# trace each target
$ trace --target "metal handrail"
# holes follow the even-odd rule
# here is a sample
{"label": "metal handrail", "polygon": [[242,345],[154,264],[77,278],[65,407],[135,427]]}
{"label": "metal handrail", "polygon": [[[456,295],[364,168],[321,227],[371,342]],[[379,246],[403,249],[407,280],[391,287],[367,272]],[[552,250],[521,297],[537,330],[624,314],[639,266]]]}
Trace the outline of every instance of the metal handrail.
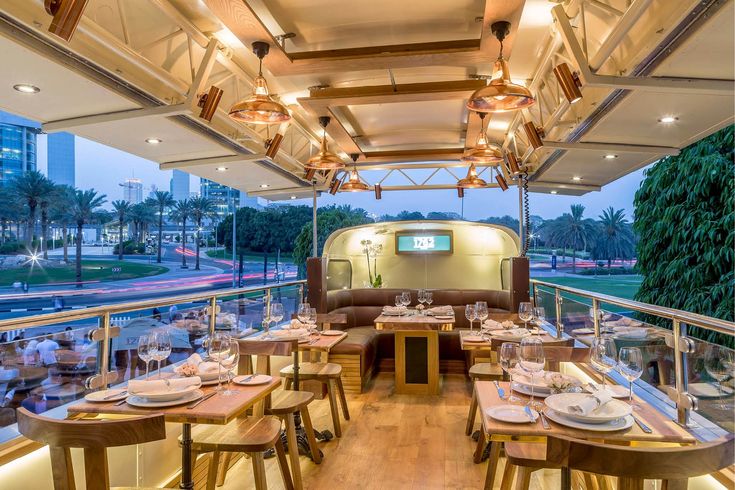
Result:
{"label": "metal handrail", "polygon": [[305,280],[290,281],[266,285],[253,286],[242,288],[232,288],[214,292],[209,292],[160,297],[147,300],[107,305],[102,305],[79,310],[63,311],[32,316],[0,320],[0,332],[28,328],[56,323],[61,323],[74,320],[82,320],[101,317],[106,314],[114,314],[135,311],[149,308],[170,306],[177,304],[214,299],[261,291],[269,291],[275,288],[280,288],[307,284]]}
{"label": "metal handrail", "polygon": [[564,292],[592,300],[592,314],[595,336],[600,337],[600,302],[622,307],[632,310],[671,320],[672,325],[675,378],[675,387],[667,390],[669,398],[677,405],[677,422],[684,426],[689,426],[691,410],[697,408],[699,400],[688,392],[688,356],[694,349],[694,341],[688,337],[687,326],[693,326],[735,337],[735,323],[715,318],[671,308],[663,307],[617,297],[583,290],[532,279],[530,283],[531,287],[531,296],[536,303],[538,288],[547,288],[553,290],[556,308],[555,312],[557,336],[559,337],[563,331],[562,316],[562,303],[563,299],[560,293]]}
{"label": "metal handrail", "polygon": [[719,319],[672,308],[658,306],[608,295],[578,289],[537,280],[531,279],[531,284],[546,287],[591,299],[595,299],[601,302],[624,307],[641,312],[695,326],[715,331],[726,335],[735,336],[735,323]]}

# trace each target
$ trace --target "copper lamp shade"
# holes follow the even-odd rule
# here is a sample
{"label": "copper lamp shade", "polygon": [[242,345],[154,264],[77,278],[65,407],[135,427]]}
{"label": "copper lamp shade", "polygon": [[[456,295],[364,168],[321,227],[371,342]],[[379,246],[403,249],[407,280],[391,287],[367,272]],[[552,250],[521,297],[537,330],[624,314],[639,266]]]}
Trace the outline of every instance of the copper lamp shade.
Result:
{"label": "copper lamp shade", "polygon": [[480,188],[487,187],[487,183],[477,175],[477,171],[474,163],[472,163],[468,170],[467,176],[457,182],[457,187],[465,189],[472,188]]}
{"label": "copper lamp shade", "polygon": [[374,186],[375,198],[376,200],[380,200],[382,197],[382,188],[381,184],[376,183]]}
{"label": "copper lamp shade", "polygon": [[517,159],[515,155],[512,151],[508,151],[506,155],[509,169],[511,174],[516,175],[520,173],[520,168]]}
{"label": "copper lamp shade", "polygon": [[491,24],[491,30],[500,43],[500,54],[494,65],[493,73],[497,74],[488,85],[479,89],[472,94],[467,104],[469,110],[486,113],[491,112],[508,112],[528,108],[536,102],[529,89],[522,85],[512,82],[510,72],[507,61],[503,57],[503,41],[510,31],[510,22],[500,21]]}
{"label": "copper lamp shade", "polygon": [[363,192],[369,190],[369,186],[360,180],[360,178],[356,168],[354,168],[350,173],[349,180],[343,184],[340,188],[340,192]]}
{"label": "copper lamp shade", "polygon": [[324,116],[319,118],[320,125],[324,128],[324,132],[319,152],[308,160],[305,166],[307,168],[321,170],[331,170],[344,168],[346,163],[337,155],[329,151],[327,143],[326,132],[326,127],[330,121],[329,117]]}
{"label": "copper lamp shade", "polygon": [[581,82],[576,74],[572,72],[566,63],[562,63],[553,69],[554,74],[566,98],[571,105],[582,99],[581,86]]}
{"label": "copper lamp shade", "polygon": [[534,149],[538,149],[542,147],[543,143],[542,139],[544,135],[543,129],[538,127],[531,121],[530,122],[524,123],[523,126],[524,131],[528,139],[529,143]]}
{"label": "copper lamp shade", "polygon": [[466,150],[461,158],[462,161],[472,163],[498,164],[503,161],[503,156],[501,148],[498,146],[488,142],[486,134],[482,131],[478,138],[474,147]]}
{"label": "copper lamp shade", "polygon": [[508,189],[508,185],[505,179],[502,175],[498,174],[495,177],[498,184],[502,191],[506,191]]}
{"label": "copper lamp shade", "polygon": [[270,97],[266,80],[262,75],[262,61],[269,50],[269,44],[264,42],[257,41],[252,44],[253,50],[258,57],[260,61],[259,75],[255,79],[253,83],[253,91],[250,97],[242,101],[237,103],[230,108],[229,115],[232,119],[239,122],[255,124],[279,124],[289,121],[291,117],[290,113],[286,107]]}

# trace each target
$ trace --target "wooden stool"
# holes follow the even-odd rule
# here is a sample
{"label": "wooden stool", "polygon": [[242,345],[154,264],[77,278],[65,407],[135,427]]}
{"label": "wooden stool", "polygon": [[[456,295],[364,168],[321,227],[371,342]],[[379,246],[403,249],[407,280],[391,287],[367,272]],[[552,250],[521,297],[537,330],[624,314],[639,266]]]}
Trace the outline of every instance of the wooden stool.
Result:
{"label": "wooden stool", "polygon": [[[342,436],[335,391],[338,393],[343,414],[345,420],[349,420],[350,418],[344,390],[341,379],[342,366],[334,363],[326,363],[307,362],[299,364],[299,377],[301,381],[314,380],[326,385],[329,399],[331,413],[335,434],[338,438]],[[280,375],[286,379],[286,389],[289,390],[293,382],[293,364],[284,368],[280,371]]]}
{"label": "wooden stool", "polygon": [[[532,473],[540,469],[560,469],[561,465],[546,461],[546,448],[545,444],[510,442],[504,444],[505,453],[507,460],[503,474],[501,484],[501,490],[509,490],[512,488],[513,480],[517,473],[516,490],[529,489],[530,480]],[[492,486],[492,481],[488,483]]]}
{"label": "wooden stool", "polygon": [[17,411],[18,429],[21,434],[29,439],[49,446],[54,486],[54,490],[74,490],[75,484],[70,448],[82,448],[84,452],[85,481],[87,490],[110,490],[107,457],[107,448],[112,447],[132,445],[166,439],[164,415],[158,415],[112,420],[60,420],[43,417],[32,413],[21,406]]}
{"label": "wooden stool", "polygon": [[267,489],[266,476],[263,452],[275,447],[277,458],[284,484],[287,489],[294,489],[280,436],[281,430],[281,422],[279,418],[270,416],[257,419],[240,419],[225,426],[201,425],[194,428],[192,432],[192,451],[195,455],[212,452],[208,470],[206,490],[215,490],[221,453],[232,453],[241,452],[250,456],[253,468],[255,488],[259,490]]}

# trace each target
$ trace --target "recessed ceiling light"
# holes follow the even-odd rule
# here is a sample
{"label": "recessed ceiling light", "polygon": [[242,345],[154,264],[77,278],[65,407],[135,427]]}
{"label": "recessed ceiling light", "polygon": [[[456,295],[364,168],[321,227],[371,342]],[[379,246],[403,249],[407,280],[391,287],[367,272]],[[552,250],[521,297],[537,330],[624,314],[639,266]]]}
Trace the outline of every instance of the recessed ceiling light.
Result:
{"label": "recessed ceiling light", "polygon": [[615,159],[619,156],[615,154],[606,154],[605,156],[604,154],[604,159],[613,160],[611,159]]}
{"label": "recessed ceiling light", "polygon": [[40,92],[40,88],[30,84],[17,84],[12,87],[18,92],[31,94],[32,93],[36,93]]}
{"label": "recessed ceiling light", "polygon": [[557,191],[555,190],[551,190],[550,193],[553,194],[557,194]]}
{"label": "recessed ceiling light", "polygon": [[291,198],[289,199],[294,200],[298,198],[294,195],[293,195],[289,197]]}
{"label": "recessed ceiling light", "polygon": [[269,186],[269,184],[260,184],[260,188],[268,188]]}
{"label": "recessed ceiling light", "polygon": [[217,166],[216,171],[220,172],[224,172],[229,169],[228,168],[223,166],[219,167],[218,168]]}
{"label": "recessed ceiling light", "polygon": [[163,141],[162,139],[158,138],[148,138],[144,141],[146,141],[146,143],[154,145],[159,144]]}
{"label": "recessed ceiling light", "polygon": [[670,116],[666,116],[659,118],[657,122],[665,124],[670,124],[675,122],[678,121],[678,117]]}
{"label": "recessed ceiling light", "polygon": [[577,182],[582,180],[582,178],[578,176],[573,176],[572,179],[573,181]]}

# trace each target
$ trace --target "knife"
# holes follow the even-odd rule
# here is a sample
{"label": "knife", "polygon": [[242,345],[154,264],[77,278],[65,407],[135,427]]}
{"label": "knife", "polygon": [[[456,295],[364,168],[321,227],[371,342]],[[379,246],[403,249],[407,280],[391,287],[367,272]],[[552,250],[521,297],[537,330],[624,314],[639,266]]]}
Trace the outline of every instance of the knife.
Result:
{"label": "knife", "polygon": [[108,400],[112,398],[117,398],[115,397],[126,395],[128,394],[127,390],[120,392],[111,394],[104,397],[103,400]]}
{"label": "knife", "polygon": [[504,389],[500,387],[499,382],[496,380],[493,381],[493,382],[495,386],[499,397],[504,400],[506,398],[505,396]]}
{"label": "knife", "polygon": [[531,422],[535,422],[536,420],[531,409],[528,405],[525,405],[524,407],[524,411],[531,421]]}
{"label": "knife", "polygon": [[546,416],[544,412],[540,410],[538,410],[539,415],[541,419],[542,425],[545,430],[550,430],[551,428]]}
{"label": "knife", "polygon": [[200,399],[188,405],[187,404],[187,409],[192,409],[196,407],[201,403],[207,400],[217,394],[216,390],[206,395]]}
{"label": "knife", "polygon": [[645,433],[649,433],[649,434],[653,432],[652,429],[642,422],[639,418],[634,415],[631,414],[634,420],[637,424]]}

